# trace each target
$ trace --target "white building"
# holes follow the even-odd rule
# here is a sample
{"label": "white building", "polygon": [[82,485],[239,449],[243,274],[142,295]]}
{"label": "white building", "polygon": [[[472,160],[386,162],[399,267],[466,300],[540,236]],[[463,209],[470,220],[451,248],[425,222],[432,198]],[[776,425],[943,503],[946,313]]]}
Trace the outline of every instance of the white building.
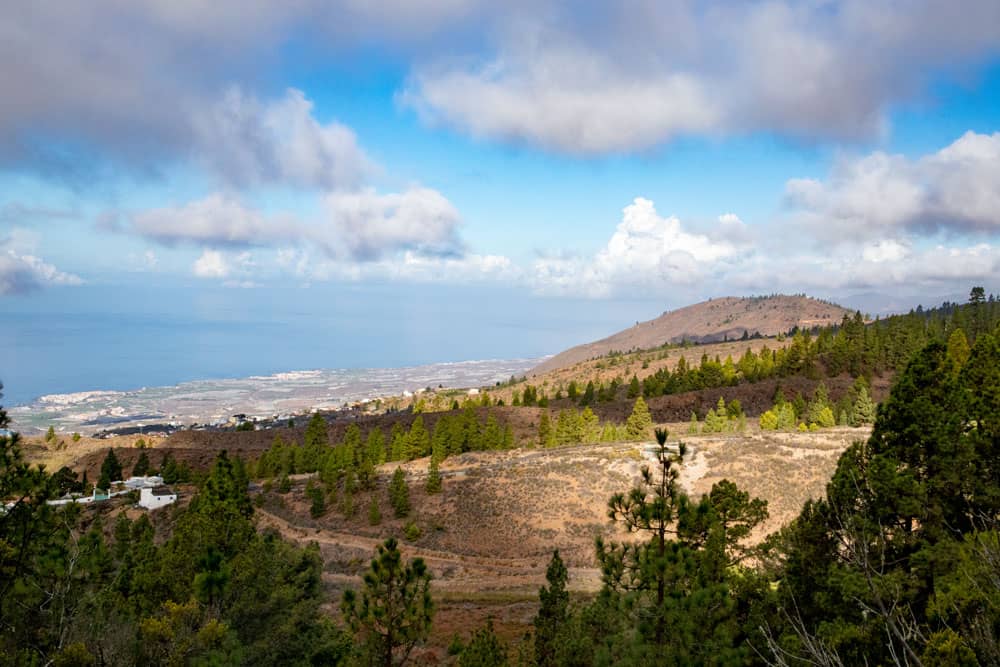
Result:
{"label": "white building", "polygon": [[177,498],[177,494],[167,487],[163,486],[158,486],[154,487],[144,487],[140,489],[140,495],[139,506],[151,510],[166,506],[176,502]]}

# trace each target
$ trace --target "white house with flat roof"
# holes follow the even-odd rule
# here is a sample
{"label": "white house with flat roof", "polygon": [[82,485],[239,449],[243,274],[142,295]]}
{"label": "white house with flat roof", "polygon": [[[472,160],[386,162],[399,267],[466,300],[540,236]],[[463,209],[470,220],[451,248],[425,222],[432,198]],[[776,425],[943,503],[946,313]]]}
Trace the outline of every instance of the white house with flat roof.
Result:
{"label": "white house with flat roof", "polygon": [[177,501],[177,494],[168,487],[160,485],[153,487],[141,487],[140,494],[139,506],[152,510],[172,504]]}

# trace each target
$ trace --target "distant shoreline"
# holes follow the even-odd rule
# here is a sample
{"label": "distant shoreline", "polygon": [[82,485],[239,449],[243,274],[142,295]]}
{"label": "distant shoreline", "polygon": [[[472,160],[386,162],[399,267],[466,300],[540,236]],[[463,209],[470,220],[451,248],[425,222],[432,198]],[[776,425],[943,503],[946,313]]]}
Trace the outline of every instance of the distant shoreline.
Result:
{"label": "distant shoreline", "polygon": [[419,390],[439,387],[451,390],[491,385],[523,374],[541,361],[537,358],[467,360],[388,368],[290,370],[267,375],[196,380],[169,385],[123,390],[102,389],[42,395],[30,403],[8,408],[14,427],[26,434],[41,433],[51,426],[59,432],[92,434],[104,431],[127,432],[162,432],[195,426],[209,427],[220,426],[237,414],[259,419],[287,419],[316,410],[340,410],[355,404],[385,400]]}

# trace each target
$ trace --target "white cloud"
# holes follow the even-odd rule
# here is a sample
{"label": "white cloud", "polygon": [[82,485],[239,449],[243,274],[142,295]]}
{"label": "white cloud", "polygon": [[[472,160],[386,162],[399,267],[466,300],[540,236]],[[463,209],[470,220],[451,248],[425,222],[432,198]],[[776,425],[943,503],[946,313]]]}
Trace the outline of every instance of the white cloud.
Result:
{"label": "white cloud", "polygon": [[696,79],[680,72],[647,78],[616,67],[600,55],[579,47],[555,49],[548,46],[508,53],[476,70],[433,70],[417,72],[400,98],[402,103],[414,107],[428,123],[457,125],[477,137],[506,139],[539,144],[556,151],[585,154],[635,150],[655,145],[679,133],[710,132],[720,120],[709,91]]}
{"label": "white cloud", "polygon": [[[638,196],[623,212],[623,217],[609,241],[592,259],[557,257],[542,257],[535,262],[535,284],[542,292],[573,292],[596,296],[606,296],[630,288],[659,289],[669,285],[688,285],[698,282],[719,271],[738,253],[735,246],[725,240],[712,240],[709,236],[686,232],[677,216],[663,218],[658,214],[652,201]],[[723,224],[732,225],[734,217],[724,217]]]}
{"label": "white cloud", "polygon": [[974,70],[994,54],[1000,35],[1000,5],[992,0],[964,2],[960,11],[942,0],[917,0],[903,6],[854,0],[803,3],[785,0],[763,3],[669,1],[580,6],[576,3],[549,2],[499,20],[490,51],[431,59],[416,69],[400,100],[430,122],[448,124],[475,136],[536,144],[562,153],[595,154],[637,150],[659,145],[679,135],[721,135],[762,130],[805,139],[869,139],[886,131],[886,110],[895,102],[918,99],[926,93],[933,72]]}
{"label": "white cloud", "polygon": [[10,241],[0,239],[0,295],[22,294],[34,291],[44,286],[70,286],[83,284],[83,280],[77,275],[61,271],[51,264],[32,254],[23,252],[11,246]]}
{"label": "white cloud", "polygon": [[799,220],[808,224],[824,239],[839,241],[890,236],[905,232],[995,233],[1000,231],[1000,132],[990,135],[967,132],[952,144],[934,153],[915,160],[879,152],[857,159],[840,159],[825,181],[809,179],[791,179],[786,186],[787,201]]}
{"label": "white cloud", "polygon": [[313,105],[299,89],[288,89],[283,98],[264,104],[237,88],[231,88],[221,100],[195,119],[199,140],[198,157],[227,182],[240,186],[274,184],[331,189],[358,185],[375,167],[358,145],[353,131],[338,122],[321,123],[313,117]]}
{"label": "white cloud", "polygon": [[206,244],[217,246],[250,246],[266,244],[298,237],[303,234],[301,227],[287,216],[269,217],[244,205],[241,201],[228,195],[215,193],[199,200],[180,205],[142,211],[131,215],[131,230],[146,238],[167,245],[175,245],[181,243]]}
{"label": "white cloud", "polygon": [[335,192],[328,195],[325,200],[327,215],[332,228],[329,244],[343,246],[353,258],[363,260],[377,259],[383,255],[403,250],[425,255],[460,255],[463,251],[463,245],[459,237],[458,230],[461,220],[457,211],[447,199],[435,190],[414,186],[401,193],[380,194],[370,188],[354,192]]}
{"label": "white cloud", "polygon": [[[217,122],[226,128],[225,103],[219,109],[217,92],[234,83],[258,91],[288,55],[284,46],[293,40],[303,48],[340,58],[345,51],[376,39],[386,40],[386,47],[439,43],[439,32],[470,14],[477,3],[454,0],[363,2],[356,0],[296,0],[289,2],[222,0],[199,2],[94,0],[86,3],[24,3],[6,7],[0,29],[0,97],[0,165],[37,169],[47,177],[85,178],[89,184],[105,159],[137,168],[138,173],[157,173],[167,164],[196,150],[226,149],[215,141],[199,148],[206,126]],[[262,145],[264,155],[234,164],[217,154],[202,156],[236,180],[250,181],[286,175],[298,182],[340,178],[350,161],[333,161],[333,173],[328,172],[330,150],[351,149],[351,141],[336,123],[319,127],[298,126],[291,137],[279,133],[281,141],[292,139],[291,154],[268,162],[269,147]],[[253,138],[271,141],[268,112],[301,114],[301,102],[287,97],[276,106],[264,104],[253,110],[247,126],[246,106],[229,107],[235,131],[250,130]],[[231,135],[223,138],[231,146],[240,139]],[[247,160],[246,147],[236,157]],[[312,139],[321,144],[315,148],[307,145]]]}
{"label": "white cloud", "polygon": [[402,251],[423,255],[462,256],[465,251],[459,232],[461,221],[458,211],[441,193],[429,188],[413,186],[400,193],[379,193],[372,188],[351,191],[335,190],[324,195],[321,216],[313,220],[301,220],[289,214],[263,214],[230,195],[215,193],[197,201],[138,212],[131,215],[129,231],[165,245],[191,244],[210,247],[214,249],[271,246],[286,248],[290,245],[315,246],[330,257],[353,261],[370,261]]}
{"label": "white cloud", "polygon": [[192,267],[192,271],[194,275],[200,278],[224,278],[228,276],[232,270],[229,262],[221,252],[214,250],[204,250],[201,255],[194,263]]}

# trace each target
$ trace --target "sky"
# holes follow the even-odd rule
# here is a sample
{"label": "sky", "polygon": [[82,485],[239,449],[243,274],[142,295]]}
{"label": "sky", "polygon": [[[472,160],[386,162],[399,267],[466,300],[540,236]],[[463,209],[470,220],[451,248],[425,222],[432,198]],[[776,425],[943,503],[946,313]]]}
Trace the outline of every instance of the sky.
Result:
{"label": "sky", "polygon": [[[184,303],[225,289],[265,320],[276,289],[285,301],[322,307],[340,293],[367,294],[375,304],[396,286],[431,306],[443,328],[495,303],[505,317],[526,311],[549,327],[581,308],[596,313],[574,336],[616,330],[612,318],[644,318],[711,296],[789,292],[881,305],[967,294],[972,284],[997,292],[1000,263],[1000,4],[993,0],[815,0],[758,2],[390,0],[266,1],[95,0],[82,4],[41,0],[5,9],[0,23],[0,310],[30,318],[45,303],[52,318],[77,300],[136,314],[166,293]],[[525,355],[559,345],[528,336]]]}

